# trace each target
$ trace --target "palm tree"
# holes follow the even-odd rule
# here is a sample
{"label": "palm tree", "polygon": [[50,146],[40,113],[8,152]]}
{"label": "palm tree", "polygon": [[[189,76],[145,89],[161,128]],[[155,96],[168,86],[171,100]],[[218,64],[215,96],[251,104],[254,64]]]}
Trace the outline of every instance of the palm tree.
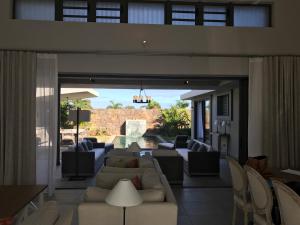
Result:
{"label": "palm tree", "polygon": [[110,101],[110,105],[107,106],[107,109],[119,109],[123,108],[123,107],[122,103],[114,102],[115,101]]}

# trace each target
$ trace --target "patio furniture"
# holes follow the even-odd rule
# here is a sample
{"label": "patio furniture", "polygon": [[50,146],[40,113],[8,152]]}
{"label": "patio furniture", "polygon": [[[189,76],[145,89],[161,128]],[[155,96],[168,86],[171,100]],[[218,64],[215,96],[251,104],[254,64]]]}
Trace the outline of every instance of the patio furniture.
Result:
{"label": "patio furniture", "polygon": [[158,144],[158,148],[161,149],[174,150],[176,148],[185,148],[187,145],[188,135],[177,135],[175,139],[174,143],[170,143],[166,142],[164,143],[160,143]]}
{"label": "patio furniture", "polygon": [[226,157],[227,162],[228,161],[231,173],[232,182],[233,188],[233,203],[234,201],[233,212],[232,225],[236,225],[236,214],[237,208],[239,208],[243,211],[244,217],[244,225],[248,225],[249,219],[249,213],[252,212],[252,206],[250,201],[247,196],[248,196],[248,179],[244,169],[243,169],[237,161],[230,157]]}
{"label": "patio furniture", "polygon": [[290,188],[286,185],[278,181],[274,180],[272,181],[275,192],[279,206],[281,218],[281,224],[288,225],[298,225],[300,220],[300,196]]}
{"label": "patio furniture", "polygon": [[189,176],[198,175],[210,175],[214,176],[219,175],[220,169],[220,152],[214,151],[213,150],[211,146],[201,142],[195,139],[194,139],[189,142],[189,143],[187,147],[183,148],[176,148],[176,151],[183,157],[184,163],[184,170]]}
{"label": "patio furniture", "polygon": [[[106,153],[108,153],[112,148],[113,150],[113,144],[104,144],[102,148],[94,147],[99,145],[93,145],[92,149],[87,150],[83,148],[84,143],[79,143],[79,148],[81,149],[78,153],[78,172],[77,176],[84,177],[90,177],[94,176],[101,167],[103,164]],[[74,148],[73,150],[69,150],[62,152],[62,177],[72,177],[76,176],[76,152]]]}
{"label": "patio furniture", "polygon": [[273,225],[272,219],[273,197],[270,187],[266,180],[254,169],[252,167],[246,166],[244,168],[246,172],[248,179],[249,184],[249,188],[251,196],[253,209],[253,214],[254,224],[261,225],[259,224],[268,225]]}

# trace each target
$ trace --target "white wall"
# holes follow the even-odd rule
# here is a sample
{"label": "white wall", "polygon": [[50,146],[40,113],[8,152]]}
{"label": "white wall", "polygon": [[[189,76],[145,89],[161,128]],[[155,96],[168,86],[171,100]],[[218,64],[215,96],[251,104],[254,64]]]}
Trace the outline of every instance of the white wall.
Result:
{"label": "white wall", "polygon": [[[0,11],[0,26],[2,31],[0,37],[0,49],[22,49],[43,51],[74,52],[112,52],[116,53],[125,52],[151,52],[173,54],[180,54],[229,55],[254,55],[277,54],[300,54],[300,29],[296,29],[300,26],[300,0],[275,0],[273,15],[274,28],[244,28],[222,27],[207,27],[152,25],[112,24],[80,23],[53,22],[41,21],[19,21],[10,19],[10,4],[12,0],[1,0]],[[144,47],[141,43],[142,40],[148,40],[148,46]]]}
{"label": "white wall", "polygon": [[177,56],[152,56],[118,55],[80,54],[58,54],[58,65],[60,73],[88,74],[126,74],[137,75],[141,74],[158,75],[173,75],[182,76],[186,75],[213,76],[227,75],[234,76],[248,76],[248,57],[199,57]]}

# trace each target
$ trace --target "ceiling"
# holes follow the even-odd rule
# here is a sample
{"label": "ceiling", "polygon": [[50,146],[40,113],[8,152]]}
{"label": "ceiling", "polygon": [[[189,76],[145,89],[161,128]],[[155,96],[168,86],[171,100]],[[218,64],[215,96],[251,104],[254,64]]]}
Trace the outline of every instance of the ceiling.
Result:
{"label": "ceiling", "polygon": [[72,75],[69,74],[65,75],[59,75],[59,80],[62,87],[75,88],[100,88],[123,89],[138,89],[142,87],[148,89],[171,89],[194,90],[215,90],[220,86],[233,80],[237,80],[237,77],[233,78],[215,77],[211,78],[207,77],[183,76],[185,77],[161,75],[163,76],[145,76],[121,75]]}

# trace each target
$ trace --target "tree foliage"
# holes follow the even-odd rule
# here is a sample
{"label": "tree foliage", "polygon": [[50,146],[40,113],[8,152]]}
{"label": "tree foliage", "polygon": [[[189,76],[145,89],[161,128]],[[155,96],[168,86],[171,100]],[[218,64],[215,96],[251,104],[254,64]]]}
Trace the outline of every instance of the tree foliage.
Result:
{"label": "tree foliage", "polygon": [[90,100],[63,100],[65,101],[61,101],[60,106],[60,127],[65,129],[69,129],[74,127],[74,123],[73,122],[68,120],[68,112],[71,110],[77,110],[75,109],[80,108],[83,110],[91,110],[92,108]]}
{"label": "tree foliage", "polygon": [[147,104],[146,109],[161,109],[161,104],[160,106],[159,102],[152,100]]}
{"label": "tree foliage", "polygon": [[107,106],[107,109],[119,109],[123,108],[123,104],[121,103],[116,102],[112,101],[110,101],[110,105]]}
{"label": "tree foliage", "polygon": [[188,107],[189,103],[182,101],[177,101],[176,105],[172,105],[169,109],[165,109],[161,110],[161,115],[158,120],[159,127],[158,128],[162,130],[165,134],[170,135],[185,134],[190,135],[191,120],[191,116],[190,111]]}

